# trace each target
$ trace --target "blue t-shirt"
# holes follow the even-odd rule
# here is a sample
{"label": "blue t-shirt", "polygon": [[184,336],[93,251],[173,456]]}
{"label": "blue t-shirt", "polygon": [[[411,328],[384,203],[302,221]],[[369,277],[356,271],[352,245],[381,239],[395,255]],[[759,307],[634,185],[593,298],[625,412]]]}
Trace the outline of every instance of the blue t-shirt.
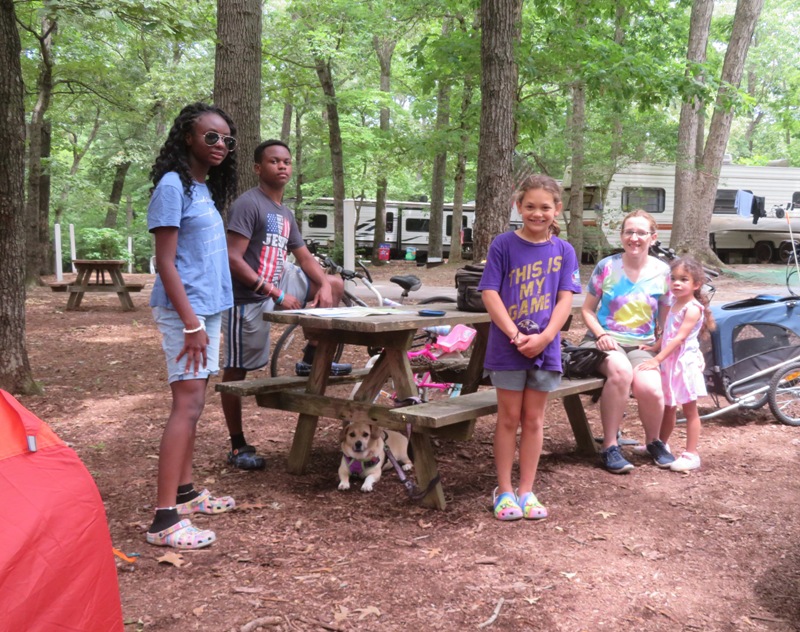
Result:
{"label": "blue t-shirt", "polygon": [[[509,314],[521,332],[529,334],[543,331],[549,323],[559,291],[581,292],[578,262],[573,247],[567,242],[553,235],[548,242],[532,243],[511,231],[497,235],[490,247],[479,290],[497,290]],[[559,333],[538,357],[526,358],[493,321],[490,327],[488,343],[484,367],[491,370],[527,370],[533,368],[562,372]]]}
{"label": "blue t-shirt", "polygon": [[[212,315],[233,307],[232,283],[228,260],[226,237],[223,221],[205,184],[193,182],[190,197],[184,194],[183,186],[177,173],[168,171],[161,179],[153,192],[148,208],[148,231],[161,227],[178,227],[178,237],[175,264],[190,303],[197,315]],[[157,274],[149,305],[174,309],[166,294],[160,275]]]}

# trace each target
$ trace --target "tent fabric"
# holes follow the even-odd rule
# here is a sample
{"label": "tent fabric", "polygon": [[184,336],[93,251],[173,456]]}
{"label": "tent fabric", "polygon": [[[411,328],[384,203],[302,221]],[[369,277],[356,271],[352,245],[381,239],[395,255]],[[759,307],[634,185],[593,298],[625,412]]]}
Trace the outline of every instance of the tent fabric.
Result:
{"label": "tent fabric", "polygon": [[[75,452],[66,446],[47,425],[19,404],[10,394],[0,391],[0,551],[0,631],[115,632],[124,630],[116,568],[103,503],[92,477]],[[37,452],[29,452],[27,436],[32,428],[37,439]]]}

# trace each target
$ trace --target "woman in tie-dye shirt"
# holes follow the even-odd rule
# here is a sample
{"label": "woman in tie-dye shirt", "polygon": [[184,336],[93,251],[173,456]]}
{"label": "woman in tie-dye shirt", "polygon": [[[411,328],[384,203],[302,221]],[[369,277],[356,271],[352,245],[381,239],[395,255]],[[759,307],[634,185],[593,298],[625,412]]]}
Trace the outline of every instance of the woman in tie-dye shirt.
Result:
{"label": "woman in tie-dye shirt", "polygon": [[638,403],[640,418],[644,427],[647,451],[659,467],[668,468],[675,459],[658,437],[664,405],[661,381],[648,372],[633,372],[634,367],[653,356],[641,346],[654,344],[659,326],[668,310],[667,302],[669,265],[649,254],[649,248],[656,239],[656,221],[644,210],[636,210],[626,216],[621,228],[622,253],[606,257],[597,264],[589,281],[582,311],[588,334],[581,344],[607,351],[608,357],[599,370],[606,376],[600,407],[604,436],[602,456],[603,466],[612,473],[626,473],[634,468],[622,455],[616,439],[631,390]]}

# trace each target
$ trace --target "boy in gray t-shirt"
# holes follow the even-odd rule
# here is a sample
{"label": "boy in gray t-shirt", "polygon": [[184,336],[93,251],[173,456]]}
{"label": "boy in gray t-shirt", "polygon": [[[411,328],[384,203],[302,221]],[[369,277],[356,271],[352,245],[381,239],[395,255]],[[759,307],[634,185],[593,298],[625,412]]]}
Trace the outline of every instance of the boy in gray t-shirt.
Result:
{"label": "boy in gray t-shirt", "polygon": [[[255,171],[259,178],[258,186],[242,194],[230,207],[227,232],[228,256],[233,283],[234,307],[224,312],[222,326],[225,342],[223,382],[243,380],[248,372],[265,366],[269,362],[270,348],[269,339],[270,323],[263,319],[263,313],[279,309],[298,309],[304,307],[330,307],[338,304],[343,294],[343,283],[340,277],[326,275],[304,243],[292,211],[282,204],[283,192],[292,174],[291,154],[287,145],[277,139],[261,142],[254,152]],[[245,439],[242,426],[241,398],[230,394],[221,394],[222,406],[231,439],[232,449],[228,456],[228,463],[241,469],[264,469],[265,461]],[[302,361],[298,363],[298,372],[310,366],[315,348],[312,342],[306,348]],[[337,374],[349,373],[350,365],[334,364],[331,371]],[[286,260],[289,253],[294,255],[297,266]]]}

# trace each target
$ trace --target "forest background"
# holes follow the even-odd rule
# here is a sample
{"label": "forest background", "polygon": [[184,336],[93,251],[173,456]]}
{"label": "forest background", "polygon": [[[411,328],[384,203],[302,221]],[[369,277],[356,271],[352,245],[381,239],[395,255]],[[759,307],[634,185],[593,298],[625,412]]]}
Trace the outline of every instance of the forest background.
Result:
{"label": "forest background", "polygon": [[[579,253],[582,248],[582,183],[605,185],[620,165],[629,161],[692,162],[699,183],[718,168],[724,150],[739,164],[798,163],[800,72],[796,2],[772,0],[762,12],[763,1],[571,0],[524,3],[520,0],[349,1],[173,0],[2,0],[1,54],[9,69],[0,85],[10,107],[0,131],[9,138],[0,155],[0,175],[11,174],[0,198],[0,220],[12,228],[0,240],[0,253],[13,262],[23,250],[27,285],[53,271],[52,224],[76,226],[79,258],[122,258],[127,236],[133,238],[137,270],[143,270],[152,251],[146,221],[150,167],[179,108],[195,100],[214,101],[232,115],[237,126],[240,191],[256,184],[249,167],[253,147],[263,138],[280,137],[292,147],[295,167],[290,202],[299,214],[320,195],[334,197],[336,233],[342,235],[341,205],[344,198],[431,200],[430,255],[437,255],[442,201],[476,200],[475,253],[479,257],[508,222],[508,197],[514,183],[535,170],[560,178],[571,168],[568,237]],[[11,307],[0,317],[0,341],[9,348],[10,367],[0,367],[0,376],[29,374],[24,356],[24,294],[14,265],[0,271],[2,303]],[[708,247],[698,213],[682,217],[688,203],[676,204],[676,237]],[[24,153],[24,213],[19,212],[15,188]],[[716,182],[707,185],[709,216]],[[689,202],[699,201],[706,194],[699,188]],[[380,212],[374,240],[381,241]]]}

